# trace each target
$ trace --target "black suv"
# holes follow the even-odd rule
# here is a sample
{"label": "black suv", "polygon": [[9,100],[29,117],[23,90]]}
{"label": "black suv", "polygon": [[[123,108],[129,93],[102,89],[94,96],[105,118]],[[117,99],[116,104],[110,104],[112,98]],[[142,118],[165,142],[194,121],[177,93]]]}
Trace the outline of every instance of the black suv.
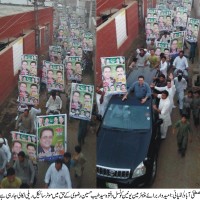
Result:
{"label": "black suv", "polygon": [[109,103],[103,119],[97,133],[97,160],[96,164],[97,178],[97,187],[104,188],[123,188],[148,186],[152,184],[155,178],[157,169],[157,160],[160,143],[160,126],[163,121],[154,116],[152,106],[152,99],[147,100],[145,104],[141,104],[139,100],[132,95],[130,95],[126,101],[121,101],[122,97],[119,95],[114,95],[111,99]]}

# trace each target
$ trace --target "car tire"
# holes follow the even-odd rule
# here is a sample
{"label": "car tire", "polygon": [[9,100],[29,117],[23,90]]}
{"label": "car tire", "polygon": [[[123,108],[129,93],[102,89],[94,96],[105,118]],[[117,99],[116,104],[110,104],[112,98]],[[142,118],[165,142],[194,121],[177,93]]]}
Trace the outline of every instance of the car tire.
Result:
{"label": "car tire", "polygon": [[152,184],[153,184],[156,177],[157,171],[157,154],[154,158],[153,163],[151,167],[150,175],[149,176],[149,180],[147,186],[148,184],[148,187],[152,186]]}

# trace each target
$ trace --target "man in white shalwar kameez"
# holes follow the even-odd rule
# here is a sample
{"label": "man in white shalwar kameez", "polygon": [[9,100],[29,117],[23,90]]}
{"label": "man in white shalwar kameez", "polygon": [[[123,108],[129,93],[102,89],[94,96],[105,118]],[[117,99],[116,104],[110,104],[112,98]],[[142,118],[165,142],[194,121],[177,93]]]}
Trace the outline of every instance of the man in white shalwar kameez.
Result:
{"label": "man in white shalwar kameez", "polygon": [[169,97],[168,98],[169,94],[166,90],[161,93],[163,94],[158,94],[157,98],[160,98],[158,109],[156,105],[153,106],[154,110],[159,113],[159,118],[163,120],[163,123],[161,125],[161,139],[165,139],[166,137],[168,128],[172,123],[171,124],[170,107],[171,105]]}
{"label": "man in white shalwar kameez", "polygon": [[170,78],[170,80],[167,80],[167,86],[163,87],[158,87],[156,86],[154,87],[156,90],[161,92],[165,90],[168,91],[169,95],[168,98],[169,96],[170,102],[170,113],[171,113],[173,108],[175,107],[174,104],[174,97],[176,90],[176,88],[174,84],[173,76],[171,73]]}

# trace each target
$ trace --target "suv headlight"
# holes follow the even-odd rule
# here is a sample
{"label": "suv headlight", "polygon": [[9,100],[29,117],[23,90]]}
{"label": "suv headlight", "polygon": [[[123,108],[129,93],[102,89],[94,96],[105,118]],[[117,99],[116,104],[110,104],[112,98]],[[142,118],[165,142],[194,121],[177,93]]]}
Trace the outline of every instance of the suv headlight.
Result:
{"label": "suv headlight", "polygon": [[144,175],[146,172],[146,168],[143,163],[144,162],[141,162],[134,171],[132,177],[133,178],[134,178]]}

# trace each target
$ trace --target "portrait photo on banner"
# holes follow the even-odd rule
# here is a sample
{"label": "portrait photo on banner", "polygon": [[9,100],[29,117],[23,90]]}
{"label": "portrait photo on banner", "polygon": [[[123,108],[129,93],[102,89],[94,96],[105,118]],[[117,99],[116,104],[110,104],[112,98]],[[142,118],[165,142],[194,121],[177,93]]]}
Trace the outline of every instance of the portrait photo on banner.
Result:
{"label": "portrait photo on banner", "polygon": [[53,161],[57,159],[58,158],[62,158],[64,153],[67,149],[67,118],[66,114],[60,114],[58,115],[53,115],[37,116],[37,136],[38,140],[37,143],[37,156],[40,162],[41,161]]}
{"label": "portrait photo on banner", "polygon": [[192,42],[196,42],[198,41],[199,27],[200,21],[199,19],[189,18],[188,19],[186,31],[186,37],[185,37],[187,41]]}
{"label": "portrait photo on banner", "polygon": [[38,77],[29,76],[19,75],[18,85],[19,97],[19,99],[18,97],[20,103],[24,103],[28,105],[34,105],[39,103],[39,99],[40,83],[40,78]]}
{"label": "portrait photo on banner", "polygon": [[66,72],[66,76],[68,81],[77,81],[81,82],[82,80],[82,58],[79,56],[67,56],[64,62],[65,64]]}
{"label": "portrait photo on banner", "polygon": [[125,62],[125,57],[121,56],[117,56],[115,57],[101,57],[101,64],[102,76],[103,88],[105,93],[114,94],[118,94],[125,93],[127,90],[126,85],[126,81]]}
{"label": "portrait photo on banner", "polygon": [[42,71],[42,75],[41,82],[46,84],[47,82],[47,70],[51,69],[50,68],[50,64],[53,64],[49,61],[43,60],[42,64],[43,63]]}
{"label": "portrait photo on banner", "polygon": [[37,164],[37,160],[36,153],[37,152],[36,135],[23,133],[21,132],[12,131],[11,133],[12,137],[12,146],[11,150],[12,154],[12,158],[13,160],[17,160],[18,158],[18,154],[20,151],[24,151],[25,153],[33,163],[33,164]]}
{"label": "portrait photo on banner", "polygon": [[178,54],[179,52],[179,51],[183,50],[184,42],[185,33],[184,31],[181,31],[177,32],[172,32],[171,35],[170,51],[170,54]]}
{"label": "portrait photo on banner", "polygon": [[63,92],[65,87],[64,88],[65,84],[64,77],[65,79],[64,72],[64,65],[62,64],[55,64],[51,63],[49,67],[49,69],[46,69],[47,79],[46,78],[47,82],[46,83],[48,91],[56,90],[59,91]]}
{"label": "portrait photo on banner", "polygon": [[29,54],[25,54],[21,56],[21,68],[20,75],[33,76],[37,76],[37,70],[38,60],[38,56],[36,55]]}
{"label": "portrait photo on banner", "polygon": [[56,64],[62,64],[62,52],[61,54],[62,50],[61,46],[49,46],[49,55],[50,61]]}
{"label": "portrait photo on banner", "polygon": [[69,116],[74,118],[86,120],[91,120],[93,105],[94,87],[93,85],[89,85],[74,83],[72,83],[71,86],[70,106],[69,111]]}

